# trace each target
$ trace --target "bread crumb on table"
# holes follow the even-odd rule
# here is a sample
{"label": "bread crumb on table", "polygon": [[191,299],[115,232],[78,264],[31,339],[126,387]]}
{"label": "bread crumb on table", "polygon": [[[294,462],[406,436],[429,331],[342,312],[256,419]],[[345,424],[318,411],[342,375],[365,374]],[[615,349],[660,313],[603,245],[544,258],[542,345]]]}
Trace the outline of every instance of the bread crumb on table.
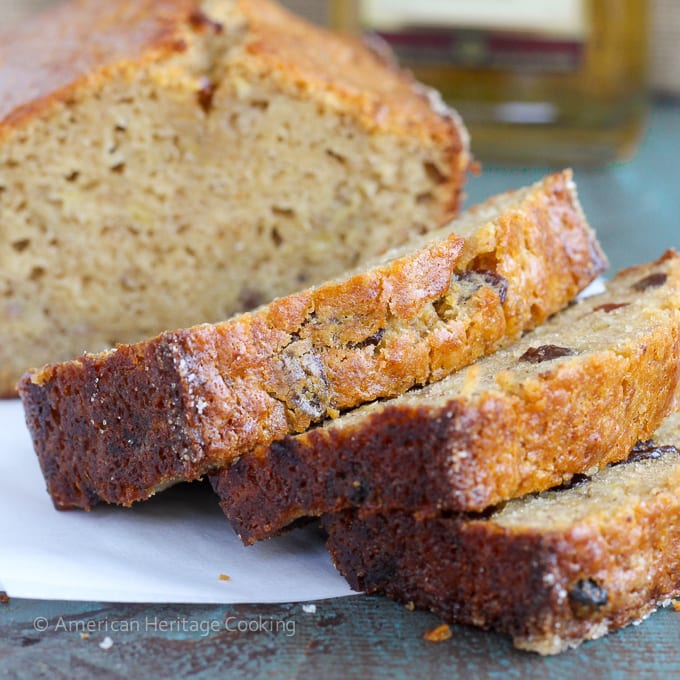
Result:
{"label": "bread crumb on table", "polygon": [[0,591],[0,604],[5,604],[9,603],[10,599],[9,595],[4,591]]}
{"label": "bread crumb on table", "polygon": [[674,599],[670,601],[672,605],[674,610],[680,612],[680,599]]}
{"label": "bread crumb on table", "polygon": [[232,578],[228,575],[224,574],[219,574],[218,579],[221,581],[230,581],[231,579]]}
{"label": "bread crumb on table", "polygon": [[99,643],[99,647],[104,650],[106,650],[110,649],[113,645],[113,641],[111,637],[107,636]]}
{"label": "bread crumb on table", "polygon": [[303,604],[302,607],[303,612],[308,614],[312,614],[316,613],[316,605],[314,604]]}
{"label": "bread crumb on table", "polygon": [[424,639],[430,642],[441,642],[451,638],[452,636],[452,632],[450,628],[447,624],[443,624],[435,628],[427,631],[426,631],[423,636]]}

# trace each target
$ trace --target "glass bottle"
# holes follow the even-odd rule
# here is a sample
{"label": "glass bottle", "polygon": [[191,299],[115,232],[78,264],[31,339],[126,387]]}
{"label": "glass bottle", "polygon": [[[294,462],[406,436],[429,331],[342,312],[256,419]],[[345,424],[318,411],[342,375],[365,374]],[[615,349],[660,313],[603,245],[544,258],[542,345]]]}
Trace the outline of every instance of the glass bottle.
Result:
{"label": "glass bottle", "polygon": [[647,103],[647,38],[648,8],[645,0],[447,0],[334,0],[331,16],[336,28],[376,33],[392,47],[402,65],[412,70],[418,79],[440,90],[446,100],[460,112],[471,134],[473,152],[479,160],[495,162],[561,164],[602,164],[631,157],[641,136]]}

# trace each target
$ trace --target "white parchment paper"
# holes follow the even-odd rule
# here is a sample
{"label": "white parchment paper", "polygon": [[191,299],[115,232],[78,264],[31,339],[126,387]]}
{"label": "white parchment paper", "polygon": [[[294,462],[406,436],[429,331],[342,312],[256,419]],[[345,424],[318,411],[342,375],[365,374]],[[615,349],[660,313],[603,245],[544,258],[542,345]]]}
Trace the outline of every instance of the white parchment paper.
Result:
{"label": "white parchment paper", "polygon": [[293,602],[348,595],[352,592],[333,566],[325,550],[323,541],[314,528],[295,530],[284,536],[247,548],[242,546],[220,509],[208,485],[180,485],[130,509],[99,505],[92,512],[55,510],[48,495],[24,420],[20,401],[0,401],[0,585],[12,597],[116,602],[255,603]]}

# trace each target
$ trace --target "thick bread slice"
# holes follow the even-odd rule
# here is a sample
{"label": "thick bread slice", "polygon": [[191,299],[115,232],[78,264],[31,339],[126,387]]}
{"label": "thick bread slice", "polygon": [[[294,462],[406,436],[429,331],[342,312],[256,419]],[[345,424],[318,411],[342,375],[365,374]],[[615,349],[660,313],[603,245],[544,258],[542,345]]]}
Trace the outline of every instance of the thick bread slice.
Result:
{"label": "thick bread slice", "polygon": [[557,485],[574,475],[625,457],[636,440],[647,438],[669,412],[680,368],[680,256],[669,251],[661,260],[622,272],[610,282],[605,293],[574,305],[512,346],[482,360],[469,369],[393,400],[369,404],[298,436],[287,437],[254,456],[245,457],[213,477],[213,486],[221,497],[221,506],[246,544],[270,536],[296,519],[357,506],[365,513],[402,509],[432,516],[440,510],[479,511],[504,500]]}
{"label": "thick bread slice", "polygon": [[73,0],[0,37],[0,394],[13,394],[15,383],[27,368],[142,339],[169,329],[222,320],[280,296],[324,281],[418,234],[440,227],[457,213],[469,158],[467,135],[458,117],[410,77],[356,41],[316,28],[266,0]]}
{"label": "thick bread slice", "polygon": [[394,599],[436,612],[449,622],[470,624],[511,634],[517,647],[543,654],[554,654],[645,618],[680,592],[680,413],[668,418],[651,442],[636,446],[628,462],[603,469],[591,479],[567,489],[551,491],[514,500],[484,517],[439,515],[428,520],[403,512],[359,518],[354,510],[323,518],[329,534],[328,545],[336,564],[354,589],[370,592],[382,591]]}
{"label": "thick bread slice", "polygon": [[570,172],[560,173],[526,189],[502,195],[483,204],[431,238],[421,237],[374,266],[336,281],[276,301],[256,311],[219,324],[166,333],[149,341],[30,372],[19,385],[28,423],[50,492],[58,507],[89,507],[100,500],[124,504],[142,499],[173,482],[194,479],[282,436],[304,430],[311,424],[373,399],[401,394],[412,387],[438,379],[513,340],[563,306],[603,268],[605,261],[580,210]]}

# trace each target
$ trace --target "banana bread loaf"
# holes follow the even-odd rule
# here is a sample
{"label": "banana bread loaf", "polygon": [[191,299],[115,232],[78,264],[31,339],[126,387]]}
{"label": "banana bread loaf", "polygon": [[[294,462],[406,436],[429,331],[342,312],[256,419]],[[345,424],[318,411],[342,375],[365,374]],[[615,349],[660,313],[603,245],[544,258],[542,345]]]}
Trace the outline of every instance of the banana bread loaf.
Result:
{"label": "banana bread loaf", "polygon": [[420,233],[439,227],[456,214],[469,158],[465,130],[455,114],[385,59],[357,42],[309,25],[268,0],[74,0],[0,36],[0,394],[11,395],[21,374],[30,367],[139,340],[168,329],[221,320],[279,296],[324,281]]}
{"label": "banana bread loaf", "polygon": [[194,479],[284,435],[304,430],[312,424],[367,401],[398,395],[416,385],[437,380],[514,339],[562,307],[603,268],[605,261],[581,212],[569,171],[551,176],[532,187],[491,199],[432,237],[419,237],[378,263],[339,280],[280,299],[256,311],[219,324],[166,333],[142,343],[29,372],[20,385],[28,423],[50,492],[57,507],[89,507],[100,500],[128,505],[176,481]]}
{"label": "banana bread loaf", "polygon": [[245,543],[268,537],[300,518],[357,506],[362,514],[400,509],[430,516],[440,511],[479,511],[505,500],[560,484],[573,476],[625,457],[637,439],[647,439],[670,411],[680,368],[680,256],[669,251],[661,260],[622,272],[607,285],[607,292],[573,305],[513,345],[450,377],[392,400],[366,405],[300,435],[287,437],[213,475],[212,484],[221,498],[222,508]]}
{"label": "banana bread loaf", "polygon": [[329,535],[328,546],[336,564],[353,588],[371,593],[381,591],[396,600],[431,610],[450,622],[470,624],[511,634],[517,647],[543,654],[554,654],[642,619],[680,593],[680,414],[669,417],[651,441],[637,444],[627,462],[606,468],[588,480],[580,478],[570,487],[531,495],[511,501],[483,516],[439,514],[425,520],[404,511],[361,518],[352,510],[323,518]]}

